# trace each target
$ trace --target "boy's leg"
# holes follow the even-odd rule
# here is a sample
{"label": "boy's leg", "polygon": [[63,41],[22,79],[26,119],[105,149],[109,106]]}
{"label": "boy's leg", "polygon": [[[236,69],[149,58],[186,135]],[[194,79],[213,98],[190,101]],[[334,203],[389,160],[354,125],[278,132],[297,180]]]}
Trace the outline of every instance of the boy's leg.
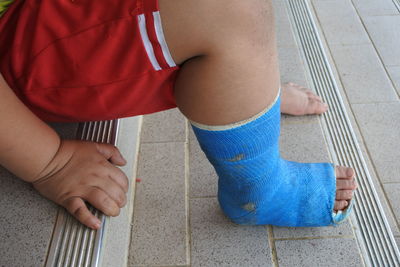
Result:
{"label": "boy's leg", "polygon": [[[176,83],[176,101],[181,111],[192,121],[206,125],[225,125],[248,119],[259,113],[274,103],[280,86],[273,18],[271,2],[263,0],[223,0],[219,1],[209,0],[196,1],[176,0],[172,1],[160,0],[160,8],[166,39],[174,59],[179,64],[183,64]],[[336,172],[336,194],[334,206],[334,210],[341,210],[346,207],[356,185],[353,179],[353,171],[344,167],[337,167]],[[314,169],[315,179],[326,179],[318,176],[318,170],[332,168],[326,166],[310,167],[306,164],[292,165],[279,159],[278,169],[282,167],[283,179],[289,175],[286,166],[296,169],[308,168],[308,172]],[[213,155],[207,155],[216,168],[220,178],[220,185],[219,190],[223,191],[227,184],[221,181],[226,181],[223,168],[224,162],[218,162]],[[272,146],[266,149],[276,150],[278,138],[274,136]],[[207,151],[207,140],[201,148]],[[221,199],[224,203],[227,198]],[[274,119],[274,123],[280,124]]]}

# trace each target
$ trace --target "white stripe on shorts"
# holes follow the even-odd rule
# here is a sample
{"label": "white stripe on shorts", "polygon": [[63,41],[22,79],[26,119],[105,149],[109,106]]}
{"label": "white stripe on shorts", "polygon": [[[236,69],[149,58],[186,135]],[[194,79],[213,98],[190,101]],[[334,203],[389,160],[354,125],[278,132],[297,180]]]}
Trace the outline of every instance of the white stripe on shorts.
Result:
{"label": "white stripe on shorts", "polygon": [[143,42],[146,51],[150,61],[156,71],[158,71],[162,69],[159,64],[156,58],[154,51],[154,49],[150,41],[147,31],[146,26],[146,22],[145,15],[143,14],[139,15],[138,14],[138,19],[140,32]]}
{"label": "white stripe on shorts", "polygon": [[157,38],[162,50],[162,52],[167,63],[170,67],[175,67],[176,65],[171,55],[167,44],[165,38],[162,27],[160,14],[158,10],[157,12],[153,12],[154,22]]}

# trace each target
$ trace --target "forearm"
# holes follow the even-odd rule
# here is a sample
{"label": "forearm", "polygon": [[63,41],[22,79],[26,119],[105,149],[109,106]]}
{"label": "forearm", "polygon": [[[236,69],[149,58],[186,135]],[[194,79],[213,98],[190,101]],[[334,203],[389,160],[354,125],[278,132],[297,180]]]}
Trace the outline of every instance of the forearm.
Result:
{"label": "forearm", "polygon": [[56,132],[32,113],[16,96],[6,83],[0,74],[0,164],[19,177],[24,180],[30,182],[34,181],[50,162],[58,150],[60,143],[60,139]]}

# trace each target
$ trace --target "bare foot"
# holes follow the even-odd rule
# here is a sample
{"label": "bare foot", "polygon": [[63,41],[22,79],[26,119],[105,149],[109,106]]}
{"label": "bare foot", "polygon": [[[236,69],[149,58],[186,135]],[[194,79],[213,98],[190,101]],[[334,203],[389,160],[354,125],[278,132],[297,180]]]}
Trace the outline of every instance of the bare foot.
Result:
{"label": "bare foot", "polygon": [[348,167],[337,166],[335,170],[337,179],[336,182],[336,197],[334,206],[334,210],[337,211],[345,209],[348,205],[353,196],[353,192],[358,186],[354,178],[355,177],[355,173],[353,169]]}
{"label": "bare foot", "polygon": [[328,105],[323,102],[321,98],[308,89],[296,84],[288,82],[282,85],[281,98],[281,112],[285,114],[294,115],[298,116],[301,115],[322,114],[328,110]]}

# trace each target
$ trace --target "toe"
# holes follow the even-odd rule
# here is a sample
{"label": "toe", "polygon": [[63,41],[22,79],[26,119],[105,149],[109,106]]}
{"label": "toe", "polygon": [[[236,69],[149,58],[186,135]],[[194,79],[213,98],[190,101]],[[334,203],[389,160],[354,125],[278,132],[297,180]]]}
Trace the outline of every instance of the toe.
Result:
{"label": "toe", "polygon": [[343,178],[354,178],[354,176],[355,174],[353,169],[349,167],[340,166],[336,166],[335,170],[336,176],[338,179]]}
{"label": "toe", "polygon": [[336,199],[339,200],[348,200],[352,199],[353,195],[353,190],[337,190],[336,195]]}
{"label": "toe", "polygon": [[335,201],[334,208],[335,212],[336,211],[342,210],[346,208],[348,204],[348,202],[344,200],[338,200],[340,201]]}
{"label": "toe", "polygon": [[328,107],[328,105],[319,101],[312,99],[310,99],[309,102],[307,109],[307,114],[321,114],[327,111]]}
{"label": "toe", "polygon": [[323,102],[322,98],[311,91],[310,90],[306,90],[306,93],[309,99],[312,100],[313,100],[323,103]]}
{"label": "toe", "polygon": [[336,186],[337,190],[354,190],[358,188],[356,181],[353,179],[337,179],[336,182]]}

